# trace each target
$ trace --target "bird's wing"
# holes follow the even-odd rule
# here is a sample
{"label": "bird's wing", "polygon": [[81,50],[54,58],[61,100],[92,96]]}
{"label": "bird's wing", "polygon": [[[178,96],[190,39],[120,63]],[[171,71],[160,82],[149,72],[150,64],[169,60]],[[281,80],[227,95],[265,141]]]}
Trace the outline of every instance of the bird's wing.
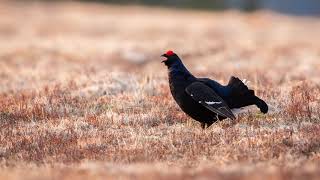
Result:
{"label": "bird's wing", "polygon": [[228,106],[227,105],[220,96],[217,95],[214,90],[213,90],[209,87],[203,83],[199,82],[194,82],[185,89],[186,93],[189,95],[196,101],[208,109],[218,114],[218,115],[233,119],[235,119],[235,117]]}
{"label": "bird's wing", "polygon": [[197,78],[199,82],[201,82],[208,86],[215,91],[215,93],[219,95],[221,97],[228,97],[230,94],[231,90],[232,89],[227,86],[224,86],[219,83],[218,82],[208,78]]}

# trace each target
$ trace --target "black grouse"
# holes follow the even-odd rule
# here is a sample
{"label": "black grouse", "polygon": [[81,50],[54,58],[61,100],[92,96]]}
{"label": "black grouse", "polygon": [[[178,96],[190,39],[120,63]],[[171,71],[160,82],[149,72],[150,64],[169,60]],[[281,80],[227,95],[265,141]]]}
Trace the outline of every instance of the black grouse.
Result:
{"label": "black grouse", "polygon": [[174,99],[182,110],[191,117],[201,123],[202,128],[208,127],[218,120],[221,120],[226,118],[235,119],[235,117],[231,110],[232,109],[244,107],[244,106],[255,105],[259,108],[261,112],[266,113],[268,112],[268,106],[265,102],[255,95],[253,90],[249,89],[239,78],[231,76],[228,85],[224,86],[215,81],[208,78],[197,78],[190,73],[184,65],[179,57],[172,51],[169,51],[162,55],[165,59],[163,62],[168,68],[169,83],[171,92]]}

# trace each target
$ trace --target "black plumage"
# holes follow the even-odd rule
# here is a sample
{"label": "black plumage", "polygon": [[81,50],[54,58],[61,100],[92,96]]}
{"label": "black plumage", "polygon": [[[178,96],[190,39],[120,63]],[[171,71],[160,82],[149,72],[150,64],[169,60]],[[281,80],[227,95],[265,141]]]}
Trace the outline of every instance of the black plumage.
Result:
{"label": "black plumage", "polygon": [[244,107],[244,106],[255,105],[259,108],[261,112],[266,113],[268,112],[268,107],[266,103],[254,94],[254,91],[250,89],[238,78],[232,76],[228,84],[224,86],[215,81],[208,78],[197,78],[191,74],[183,64],[180,58],[172,51],[171,50],[161,56],[167,58],[163,62],[168,68],[170,90],[174,99],[182,110],[191,117],[201,123],[203,128],[208,127],[218,120],[227,119],[225,118],[235,119],[235,117],[231,110],[232,109]]}

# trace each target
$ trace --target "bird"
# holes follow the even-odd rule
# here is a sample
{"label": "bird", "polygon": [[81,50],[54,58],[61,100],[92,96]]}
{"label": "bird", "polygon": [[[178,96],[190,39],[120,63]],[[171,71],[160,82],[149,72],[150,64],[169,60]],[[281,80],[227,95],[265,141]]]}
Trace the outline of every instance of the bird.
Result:
{"label": "bird", "polygon": [[181,109],[183,111],[193,119],[201,123],[201,127],[204,129],[210,127],[214,122],[228,118],[235,120],[236,118],[232,111],[232,110],[255,104],[263,114],[268,112],[268,106],[265,101],[256,96],[254,90],[250,89],[237,77],[231,76],[231,77],[227,85],[222,85],[216,81],[208,78],[198,78],[191,74],[177,54],[170,50],[161,56],[165,59],[161,62],[168,68],[169,87],[173,98]]}

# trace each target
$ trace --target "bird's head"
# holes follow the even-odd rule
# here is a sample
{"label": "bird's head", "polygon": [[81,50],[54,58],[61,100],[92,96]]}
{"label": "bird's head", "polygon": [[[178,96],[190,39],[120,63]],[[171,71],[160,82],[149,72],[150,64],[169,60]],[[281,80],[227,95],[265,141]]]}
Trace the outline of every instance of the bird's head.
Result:
{"label": "bird's head", "polygon": [[165,59],[161,62],[163,63],[167,66],[169,67],[170,66],[175,63],[180,61],[179,57],[171,50],[168,51],[164,54],[160,56],[164,58]]}

